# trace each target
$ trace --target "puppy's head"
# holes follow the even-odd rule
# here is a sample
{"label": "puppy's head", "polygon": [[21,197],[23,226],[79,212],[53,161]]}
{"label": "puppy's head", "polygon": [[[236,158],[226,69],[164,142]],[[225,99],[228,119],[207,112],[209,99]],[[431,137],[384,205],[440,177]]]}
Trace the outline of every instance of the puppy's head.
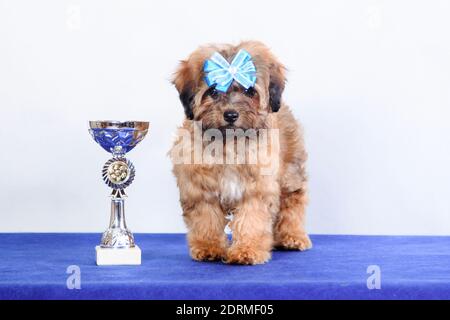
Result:
{"label": "puppy's head", "polygon": [[[201,121],[204,129],[214,128],[219,129],[231,128],[256,129],[265,127],[265,121],[269,113],[278,111],[281,105],[281,97],[285,84],[285,68],[277,60],[264,44],[254,41],[247,41],[236,46],[230,45],[210,45],[201,47],[195,51],[185,60],[181,61],[173,79],[173,83],[178,91],[187,119]],[[203,70],[204,63],[217,51],[230,63],[241,48],[249,53],[256,68],[256,82],[254,86],[246,89],[235,80],[225,93],[215,89],[215,85],[208,86],[205,80],[205,74]]]}

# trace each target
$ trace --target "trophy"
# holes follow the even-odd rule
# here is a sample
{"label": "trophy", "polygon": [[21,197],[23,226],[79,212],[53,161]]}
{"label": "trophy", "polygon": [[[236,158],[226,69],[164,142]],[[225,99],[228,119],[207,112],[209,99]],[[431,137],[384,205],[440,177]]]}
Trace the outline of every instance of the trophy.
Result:
{"label": "trophy", "polygon": [[131,161],[125,158],[125,154],[133,149],[139,142],[143,140],[148,130],[149,122],[133,121],[89,121],[89,132],[97,143],[104,149],[112,154],[112,158],[103,165],[102,176],[105,183],[112,188],[111,199],[111,214],[109,228],[103,233],[100,246],[96,246],[96,259],[97,265],[141,265],[141,251],[135,243],[134,238],[131,232],[127,227],[125,220],[124,201],[126,197],[125,190],[133,181],[135,176],[135,168]]}

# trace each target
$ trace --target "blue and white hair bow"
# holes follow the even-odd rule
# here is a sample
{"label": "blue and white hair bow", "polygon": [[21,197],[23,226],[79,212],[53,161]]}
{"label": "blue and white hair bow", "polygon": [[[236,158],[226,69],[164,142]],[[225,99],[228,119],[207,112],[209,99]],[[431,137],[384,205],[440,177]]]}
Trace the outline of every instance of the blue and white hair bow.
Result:
{"label": "blue and white hair bow", "polygon": [[222,92],[227,92],[234,79],[246,89],[247,89],[255,85],[256,79],[256,69],[251,56],[246,50],[240,49],[230,64],[220,53],[215,52],[210,59],[206,60],[204,64],[203,70],[205,73],[205,80],[208,86],[215,85],[215,89]]}

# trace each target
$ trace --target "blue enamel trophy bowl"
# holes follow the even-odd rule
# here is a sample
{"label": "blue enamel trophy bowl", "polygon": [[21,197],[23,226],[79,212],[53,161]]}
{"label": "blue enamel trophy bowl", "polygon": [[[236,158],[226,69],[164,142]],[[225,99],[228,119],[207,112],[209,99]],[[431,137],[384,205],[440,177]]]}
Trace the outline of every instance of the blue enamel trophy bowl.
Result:
{"label": "blue enamel trophy bowl", "polygon": [[104,149],[114,155],[124,155],[133,149],[138,143],[144,139],[148,131],[149,123],[141,121],[89,121],[90,130],[89,131],[96,142]]}

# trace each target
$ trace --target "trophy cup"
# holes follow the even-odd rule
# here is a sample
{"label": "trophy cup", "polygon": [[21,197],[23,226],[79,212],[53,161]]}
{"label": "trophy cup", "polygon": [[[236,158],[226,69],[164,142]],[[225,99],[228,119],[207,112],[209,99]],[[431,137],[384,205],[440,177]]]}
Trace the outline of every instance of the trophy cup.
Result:
{"label": "trophy cup", "polygon": [[112,158],[103,165],[102,176],[105,183],[112,188],[111,199],[111,214],[109,228],[103,233],[100,246],[96,246],[96,259],[97,265],[141,265],[141,251],[134,241],[134,237],[126,225],[124,208],[125,188],[131,184],[135,176],[135,168],[131,161],[125,158],[125,154],[133,149],[139,142],[143,140],[148,130],[149,122],[131,121],[89,121],[89,132],[97,143],[104,149],[112,154]]}

